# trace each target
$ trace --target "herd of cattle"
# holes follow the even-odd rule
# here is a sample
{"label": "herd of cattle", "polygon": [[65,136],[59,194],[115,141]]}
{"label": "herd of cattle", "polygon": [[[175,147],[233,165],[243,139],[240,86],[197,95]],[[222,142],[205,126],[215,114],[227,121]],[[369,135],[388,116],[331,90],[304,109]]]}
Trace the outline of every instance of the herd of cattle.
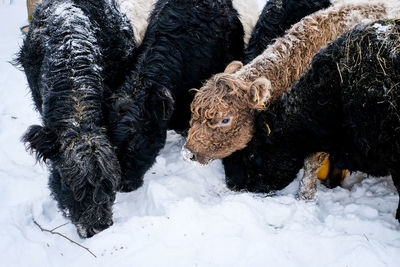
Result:
{"label": "herd of cattle", "polygon": [[[48,164],[50,170],[49,187],[61,210],[76,226],[80,237],[90,237],[112,225],[112,207],[117,191],[130,192],[142,185],[144,176],[165,143],[167,130],[174,130],[188,137],[181,153],[185,159],[205,164],[212,160],[222,159],[229,189],[256,192],[269,192],[282,189],[295,179],[300,168],[305,167],[299,195],[303,198],[313,198],[316,180],[323,163],[330,162],[329,172],[332,179],[342,179],[342,170],[359,171],[375,176],[391,175],[396,188],[400,192],[400,18],[400,0],[269,0],[260,8],[261,1],[245,0],[42,0],[37,6],[18,58],[19,63],[25,71],[35,105],[42,118],[42,125],[31,126],[23,137],[29,149]],[[400,219],[399,207],[395,218]]]}

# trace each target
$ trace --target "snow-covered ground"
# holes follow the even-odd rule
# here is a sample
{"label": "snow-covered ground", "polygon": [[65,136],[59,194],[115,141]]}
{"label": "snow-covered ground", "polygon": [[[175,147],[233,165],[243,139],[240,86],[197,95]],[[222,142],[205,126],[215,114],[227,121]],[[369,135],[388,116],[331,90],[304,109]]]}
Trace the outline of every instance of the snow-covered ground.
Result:
{"label": "snow-covered ground", "polygon": [[[181,137],[171,132],[165,148],[157,159],[157,164],[146,174],[144,186],[135,192],[118,194],[114,210],[114,226],[91,238],[83,240],[79,238],[73,225],[61,215],[47,187],[47,174],[46,167],[36,163],[32,156],[26,152],[20,138],[29,125],[39,123],[38,115],[34,110],[24,74],[8,63],[14,56],[23,40],[18,28],[26,23],[25,0],[0,0],[0,132],[0,266],[69,266],[244,266],[342,266],[355,267],[400,266],[400,226],[394,217],[399,197],[390,178],[367,178],[347,189],[339,188],[331,190],[319,185],[318,198],[315,202],[304,202],[294,199],[298,184],[298,179],[276,196],[231,192],[226,188],[221,163],[215,162],[204,168],[191,166],[180,158],[180,149],[183,142]],[[49,230],[67,222],[68,224],[56,230],[88,248],[98,257],[93,257],[89,252],[59,236],[40,231],[33,219]]]}

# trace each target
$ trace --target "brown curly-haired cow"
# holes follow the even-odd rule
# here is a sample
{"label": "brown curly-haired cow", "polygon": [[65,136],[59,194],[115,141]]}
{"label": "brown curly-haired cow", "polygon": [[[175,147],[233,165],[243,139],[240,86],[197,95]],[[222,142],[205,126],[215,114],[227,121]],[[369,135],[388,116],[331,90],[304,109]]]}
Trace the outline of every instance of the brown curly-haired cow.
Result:
{"label": "brown curly-haired cow", "polygon": [[[185,158],[205,164],[212,160],[226,157],[238,150],[245,148],[248,142],[252,139],[254,132],[260,130],[254,124],[254,116],[256,112],[265,110],[269,103],[276,101],[296,81],[306,72],[314,55],[324,46],[359,23],[366,23],[376,19],[396,17],[400,12],[400,2],[392,0],[370,1],[363,0],[356,3],[343,3],[339,0],[335,6],[317,12],[304,18],[289,30],[284,37],[279,38],[260,55],[247,65],[243,67],[241,62],[233,62],[227,66],[224,73],[218,74],[209,79],[197,93],[191,105],[192,115],[188,137],[182,152]],[[306,164],[306,166],[314,165],[313,169],[305,172],[310,180],[304,182],[307,186],[301,190],[305,192],[314,186],[317,168],[323,161],[320,156],[327,157],[327,153],[317,156],[319,162]],[[317,157],[313,155],[310,160]],[[263,126],[268,129],[268,124]]]}

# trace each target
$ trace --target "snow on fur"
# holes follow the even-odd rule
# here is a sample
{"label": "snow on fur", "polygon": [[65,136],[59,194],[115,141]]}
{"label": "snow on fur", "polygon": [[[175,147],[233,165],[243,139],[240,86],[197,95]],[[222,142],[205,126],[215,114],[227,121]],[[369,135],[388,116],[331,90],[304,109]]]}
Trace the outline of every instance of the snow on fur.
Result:
{"label": "snow on fur", "polygon": [[[0,176],[1,199],[0,225],[2,265],[19,267],[54,266],[120,266],[267,266],[329,266],[356,266],[369,267],[398,266],[400,255],[400,226],[394,219],[394,212],[398,197],[390,177],[376,179],[368,178],[348,189],[336,188],[332,190],[320,187],[317,201],[309,203],[298,201],[293,197],[298,185],[296,181],[276,196],[270,197],[263,195],[231,192],[225,187],[222,167],[219,161],[202,168],[194,168],[181,160],[180,150],[183,140],[170,131],[166,144],[155,165],[145,176],[144,186],[134,193],[118,194],[114,208],[114,226],[91,238],[84,240],[79,238],[72,223],[57,230],[88,247],[96,254],[96,259],[83,249],[58,236],[42,232],[33,224],[32,219],[36,219],[43,227],[52,228],[67,222],[58,210],[47,188],[46,167],[39,164],[27,153],[19,138],[33,121],[39,122],[31,101],[23,72],[16,69],[7,62],[14,57],[22,40],[18,27],[26,23],[25,1],[15,0],[11,6],[8,1],[0,1],[0,33],[2,37],[0,44],[0,96],[3,102],[0,108]],[[363,175],[355,174],[354,180]]]}

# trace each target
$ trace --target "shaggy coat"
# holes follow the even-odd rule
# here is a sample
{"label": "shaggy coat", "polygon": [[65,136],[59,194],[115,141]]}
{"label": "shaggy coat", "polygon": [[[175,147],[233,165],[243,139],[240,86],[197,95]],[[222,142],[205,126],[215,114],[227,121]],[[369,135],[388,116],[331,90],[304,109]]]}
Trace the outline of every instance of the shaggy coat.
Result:
{"label": "shaggy coat", "polygon": [[89,237],[112,224],[112,204],[115,198],[115,192],[120,186],[120,167],[114,149],[107,135],[108,130],[103,112],[105,100],[110,93],[121,85],[133,62],[136,49],[136,43],[130,23],[120,10],[113,0],[53,0],[41,2],[35,10],[32,23],[20,52],[19,61],[24,68],[35,105],[42,117],[43,126],[32,126],[22,138],[40,159],[47,160],[51,172],[49,184],[53,196],[58,202],[60,208],[72,221],[77,226],[79,234],[83,237]]}
{"label": "shaggy coat", "polygon": [[[365,25],[359,25],[323,49],[314,57],[311,67],[303,77],[279,100],[270,105],[268,110],[257,114],[255,122],[263,131],[257,132],[258,144],[253,151],[255,159],[251,166],[261,175],[248,177],[245,188],[258,192],[267,192],[284,188],[294,179],[306,156],[321,150],[329,153],[332,165],[338,168],[364,172],[373,176],[385,176],[391,174],[396,188],[400,192],[400,24],[400,20],[384,20]],[[396,218],[400,221],[400,213],[398,208]],[[266,123],[271,131],[267,134]]]}
{"label": "shaggy coat", "polygon": [[[260,55],[243,68],[240,62],[233,62],[226,68],[225,73],[218,74],[209,79],[197,93],[191,106],[192,113],[191,127],[186,144],[187,148],[198,154],[199,160],[205,163],[209,160],[226,157],[236,150],[244,148],[251,138],[255,129],[252,124],[255,110],[264,110],[267,97],[269,102],[275,101],[297,80],[304,74],[310,63],[314,54],[328,42],[333,40],[358,22],[366,21],[388,16],[386,8],[384,4],[370,4],[358,5],[350,4],[341,6],[335,6],[315,13],[303,19],[289,30],[284,37],[279,38]],[[267,90],[261,91],[257,89],[263,85],[268,86]],[[225,119],[230,119],[228,124],[218,124]],[[207,126],[217,123],[218,127]],[[264,96],[257,93],[266,91]]]}
{"label": "shaggy coat", "polygon": [[132,27],[135,38],[137,45],[141,44],[148,26],[148,21],[151,13],[157,0],[114,0],[117,2],[122,13],[126,15]]}
{"label": "shaggy coat", "polygon": [[283,35],[285,31],[304,17],[321,9],[326,8],[330,5],[330,0],[270,0],[265,5],[251,35],[249,43],[244,53],[243,63],[246,64],[262,53],[273,40],[274,39]]}
{"label": "shaggy coat", "polygon": [[[183,130],[187,127],[190,115],[189,106],[192,96],[188,89],[199,85],[201,81],[222,70],[227,63],[242,56],[243,50],[243,28],[231,1],[205,1],[162,0],[158,1],[150,17],[148,27],[143,22],[150,5],[139,1],[135,3],[144,13],[135,21],[130,21],[120,12],[120,8],[132,12],[127,1],[119,0],[121,7],[111,0],[98,1],[68,0],[44,1],[37,7],[31,27],[20,53],[19,60],[26,72],[36,106],[43,118],[43,126],[32,126],[23,138],[40,159],[48,160],[51,171],[49,186],[61,209],[77,227],[80,236],[89,237],[112,225],[112,206],[117,190],[130,191],[141,185],[144,172],[153,164],[155,157],[165,142],[166,129]],[[139,34],[148,28],[141,46],[137,49],[131,23],[141,24],[134,29]]]}
{"label": "shaggy coat", "polygon": [[[228,66],[225,73],[216,75],[205,83],[196,95],[191,107],[192,113],[191,127],[184,150],[187,156],[204,164],[213,159],[223,158],[228,186],[234,189],[242,189],[247,177],[260,175],[251,167],[251,162],[259,160],[250,148],[232,153],[247,146],[256,147],[258,142],[256,136],[258,131],[264,133],[266,126],[254,124],[255,111],[265,109],[265,101],[268,97],[269,104],[275,102],[305,71],[309,65],[313,55],[328,42],[332,40],[359,22],[364,22],[379,18],[396,16],[399,12],[400,3],[393,1],[385,1],[385,2],[337,5],[317,12],[305,18],[291,28],[284,37],[279,38],[260,55],[249,64],[242,68],[241,64],[233,63]],[[269,90],[259,90],[266,86]]]}
{"label": "shaggy coat", "polygon": [[190,104],[194,94],[190,89],[199,86],[202,80],[223,69],[226,64],[235,58],[241,58],[243,51],[243,28],[231,1],[193,0],[188,1],[176,0],[163,0],[158,2],[150,19],[150,23],[139,52],[138,61],[133,71],[127,77],[125,82],[110,99],[109,115],[110,135],[113,143],[118,149],[118,157],[121,165],[123,178],[122,185],[124,191],[131,191],[141,185],[144,173],[152,166],[159,151],[164,145],[167,129],[182,131],[187,129],[190,116]]}
{"label": "shaggy coat", "polygon": [[[61,209],[77,226],[79,234],[83,237],[89,237],[112,224],[111,208],[117,190],[130,191],[141,185],[144,172],[153,164],[155,157],[164,144],[166,129],[184,130],[187,126],[190,114],[189,105],[192,97],[188,89],[199,85],[200,81],[221,70],[227,62],[242,57],[243,43],[247,41],[260,13],[255,0],[250,5],[248,0],[200,1],[172,1],[160,0],[155,7],[155,0],[103,0],[99,1],[65,0],[44,1],[36,10],[31,28],[21,50],[19,60],[25,70],[36,106],[43,118],[43,126],[32,126],[27,132],[23,139],[39,158],[48,161],[51,171],[50,188]],[[144,37],[150,19],[149,29]],[[243,27],[246,35],[243,41]]]}

